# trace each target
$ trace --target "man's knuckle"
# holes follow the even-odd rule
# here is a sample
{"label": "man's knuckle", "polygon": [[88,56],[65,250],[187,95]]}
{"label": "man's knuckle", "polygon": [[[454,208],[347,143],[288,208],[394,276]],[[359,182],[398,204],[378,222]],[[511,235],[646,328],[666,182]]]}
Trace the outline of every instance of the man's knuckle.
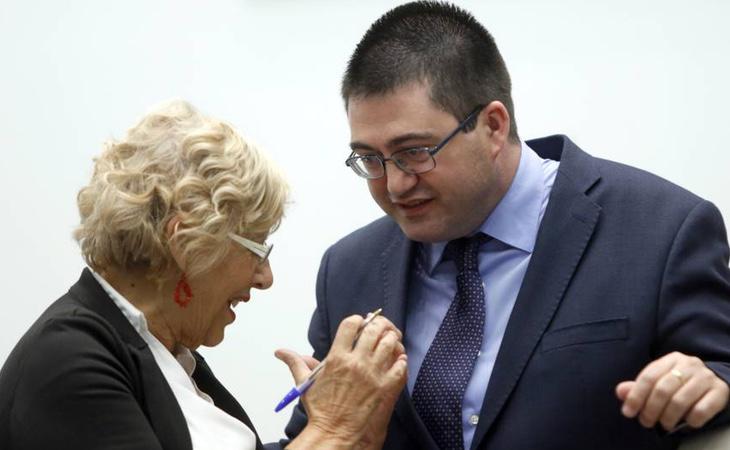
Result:
{"label": "man's knuckle", "polygon": [[704,367],[703,368],[699,370],[697,374],[698,378],[700,378],[704,384],[710,385],[714,384],[714,382],[716,377],[713,371],[708,368]]}
{"label": "man's knuckle", "polygon": [[703,361],[699,358],[695,356],[691,356],[687,357],[687,363],[689,366],[706,368]]}
{"label": "man's knuckle", "polygon": [[698,428],[702,426],[706,421],[703,415],[698,412],[694,411],[687,415],[685,419],[688,425],[694,428]]}
{"label": "man's knuckle", "polygon": [[713,415],[715,414],[725,407],[727,403],[727,399],[719,395],[709,395],[707,399],[705,406],[707,410],[708,414]]}
{"label": "man's knuckle", "polygon": [[659,383],[655,386],[654,393],[658,399],[662,399],[660,400],[665,400],[671,397],[675,390],[666,383]]}
{"label": "man's knuckle", "polygon": [[642,425],[646,427],[650,427],[654,425],[654,420],[646,414],[644,413],[643,413],[639,415],[639,421]]}
{"label": "man's knuckle", "polygon": [[677,419],[675,415],[673,415],[665,414],[660,421],[660,422],[662,426],[666,431],[670,430],[675,426]]}
{"label": "man's knuckle", "polygon": [[648,387],[652,386],[656,384],[659,378],[658,374],[657,374],[653,372],[646,372],[639,378],[638,383],[646,387]]}
{"label": "man's knuckle", "polygon": [[695,399],[694,395],[687,391],[680,391],[675,393],[672,399],[671,406],[674,407],[681,408],[685,409],[689,407]]}
{"label": "man's knuckle", "polygon": [[717,392],[723,397],[725,403],[727,403],[728,397],[730,394],[730,387],[726,382],[721,379],[717,378],[714,383],[714,387]]}
{"label": "man's knuckle", "polygon": [[708,402],[704,402],[697,405],[693,408],[692,413],[695,417],[701,420],[711,415],[712,405]]}

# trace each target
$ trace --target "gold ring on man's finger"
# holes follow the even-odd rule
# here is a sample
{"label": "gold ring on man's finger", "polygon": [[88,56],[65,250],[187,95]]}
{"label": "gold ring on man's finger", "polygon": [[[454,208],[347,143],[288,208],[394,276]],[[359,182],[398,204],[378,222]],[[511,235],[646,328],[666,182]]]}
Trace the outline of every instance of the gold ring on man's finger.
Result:
{"label": "gold ring on man's finger", "polygon": [[676,369],[672,369],[670,372],[671,374],[679,380],[681,384],[684,384],[685,380],[685,375],[680,370]]}

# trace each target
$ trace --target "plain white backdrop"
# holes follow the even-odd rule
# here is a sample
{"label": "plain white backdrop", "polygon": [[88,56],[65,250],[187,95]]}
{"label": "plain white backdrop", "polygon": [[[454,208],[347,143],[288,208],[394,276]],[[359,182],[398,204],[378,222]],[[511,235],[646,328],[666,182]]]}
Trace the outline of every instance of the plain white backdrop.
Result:
{"label": "plain white backdrop", "polygon": [[[275,415],[272,409],[292,384],[287,368],[273,357],[274,349],[285,346],[307,354],[306,330],[314,304],[315,277],[321,255],[339,237],[381,215],[364,186],[343,164],[348,152],[349,132],[338,87],[347,59],[370,23],[399,1],[357,1],[231,0],[209,1],[43,1],[0,0],[0,134],[2,217],[0,224],[0,307],[0,363],[37,316],[75,281],[84,265],[71,233],[78,220],[74,196],[91,174],[92,161],[105,139],[121,136],[151,105],[177,96],[191,101],[203,111],[233,123],[246,136],[263,147],[286,172],[294,193],[283,227],[269,239],[276,247],[271,259],[276,282],[271,290],[253,294],[252,302],[237,306],[238,320],[228,328],[222,345],[202,351],[217,374],[248,411],[265,441],[281,438],[290,410]],[[517,121],[522,139],[563,132],[590,153],[643,168],[671,180],[716,203],[726,219],[730,219],[730,165],[728,116],[730,68],[730,1],[708,0],[694,2],[619,0],[609,2],[517,0],[461,1],[494,35],[512,74]]]}

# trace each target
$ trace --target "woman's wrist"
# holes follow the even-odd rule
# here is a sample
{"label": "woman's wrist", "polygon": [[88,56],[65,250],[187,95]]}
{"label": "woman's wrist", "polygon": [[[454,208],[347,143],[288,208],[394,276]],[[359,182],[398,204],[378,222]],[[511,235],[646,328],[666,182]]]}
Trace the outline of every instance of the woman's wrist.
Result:
{"label": "woman's wrist", "polygon": [[323,450],[350,450],[355,449],[360,440],[360,436],[348,436],[343,433],[336,430],[329,430],[311,423],[309,423],[295,439],[290,442],[285,449],[292,450],[308,450],[312,449]]}

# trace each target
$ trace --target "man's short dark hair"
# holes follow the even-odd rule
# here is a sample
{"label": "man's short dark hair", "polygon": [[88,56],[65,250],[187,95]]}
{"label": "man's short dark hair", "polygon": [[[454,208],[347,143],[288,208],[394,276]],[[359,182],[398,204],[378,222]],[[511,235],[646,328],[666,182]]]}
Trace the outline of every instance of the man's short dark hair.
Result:
{"label": "man's short dark hair", "polygon": [[504,104],[509,113],[511,123],[510,138],[516,141],[518,137],[511,94],[511,81],[505,64],[490,33],[468,12],[450,3],[431,1],[418,1],[399,6],[391,10],[374,22],[359,43],[349,61],[343,80],[341,93],[347,105],[350,98],[386,94],[415,81],[427,83],[430,87],[430,96],[434,104],[461,120],[476,106],[498,100]]}

